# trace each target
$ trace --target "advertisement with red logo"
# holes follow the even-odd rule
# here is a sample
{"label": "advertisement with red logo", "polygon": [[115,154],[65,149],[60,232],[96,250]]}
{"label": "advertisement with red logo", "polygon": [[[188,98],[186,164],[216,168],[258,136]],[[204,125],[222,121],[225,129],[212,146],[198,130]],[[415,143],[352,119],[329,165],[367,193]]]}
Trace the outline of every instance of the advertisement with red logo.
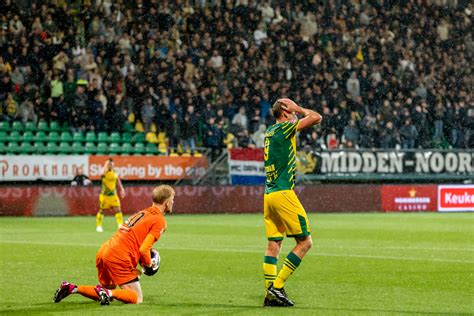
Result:
{"label": "advertisement with red logo", "polygon": [[438,208],[440,212],[461,211],[467,211],[474,212],[474,185],[438,185]]}
{"label": "advertisement with red logo", "polygon": [[437,185],[385,185],[381,187],[382,209],[385,212],[409,212],[432,211],[437,211]]}

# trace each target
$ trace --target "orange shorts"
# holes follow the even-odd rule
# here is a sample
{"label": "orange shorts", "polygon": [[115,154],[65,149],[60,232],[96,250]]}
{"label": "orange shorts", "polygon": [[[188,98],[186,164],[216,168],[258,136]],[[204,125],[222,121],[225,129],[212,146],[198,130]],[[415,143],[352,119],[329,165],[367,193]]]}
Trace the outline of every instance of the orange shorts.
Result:
{"label": "orange shorts", "polygon": [[139,274],[132,262],[125,259],[119,260],[111,255],[111,249],[107,245],[103,245],[99,250],[96,256],[96,265],[98,273],[98,280],[101,285],[105,287],[113,287],[118,285],[122,285],[130,282],[138,278]]}

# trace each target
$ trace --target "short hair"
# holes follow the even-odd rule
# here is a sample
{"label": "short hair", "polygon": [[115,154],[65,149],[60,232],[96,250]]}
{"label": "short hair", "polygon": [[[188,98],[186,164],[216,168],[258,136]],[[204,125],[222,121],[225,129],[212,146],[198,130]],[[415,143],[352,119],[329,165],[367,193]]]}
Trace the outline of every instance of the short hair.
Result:
{"label": "short hair", "polygon": [[275,119],[278,119],[282,114],[285,111],[283,107],[281,107],[285,104],[279,101],[277,101],[273,104],[272,109],[272,113]]}
{"label": "short hair", "polygon": [[154,203],[158,204],[162,204],[174,194],[176,194],[174,190],[171,186],[167,185],[160,185],[154,189],[152,193],[152,199]]}

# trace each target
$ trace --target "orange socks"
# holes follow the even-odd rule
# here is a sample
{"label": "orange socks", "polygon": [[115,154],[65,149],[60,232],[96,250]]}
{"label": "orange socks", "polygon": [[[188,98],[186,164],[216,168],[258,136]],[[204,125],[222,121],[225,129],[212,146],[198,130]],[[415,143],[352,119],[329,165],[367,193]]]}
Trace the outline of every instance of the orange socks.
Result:
{"label": "orange socks", "polygon": [[[116,289],[117,290],[112,290],[108,293],[111,293],[111,297],[128,304],[136,304],[138,300],[138,297],[136,293],[130,290]],[[95,286],[78,286],[77,289],[77,293],[82,295],[83,296],[93,300],[98,300],[98,296],[95,290]]]}
{"label": "orange socks", "polygon": [[93,286],[78,286],[77,289],[77,293],[80,294],[85,297],[89,298],[93,300],[98,300],[98,296],[95,290],[95,287]]}
{"label": "orange socks", "polygon": [[116,290],[112,290],[112,297],[118,300],[128,304],[136,304],[138,300],[138,297],[136,293],[130,290],[118,289]]}

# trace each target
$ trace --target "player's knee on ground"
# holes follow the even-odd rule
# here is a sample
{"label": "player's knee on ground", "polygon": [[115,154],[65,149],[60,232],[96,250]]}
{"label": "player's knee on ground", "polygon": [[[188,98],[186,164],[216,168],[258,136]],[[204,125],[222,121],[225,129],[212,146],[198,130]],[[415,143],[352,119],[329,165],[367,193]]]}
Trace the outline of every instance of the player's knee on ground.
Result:
{"label": "player's knee on ground", "polygon": [[[121,289],[124,290],[130,294],[132,294],[134,299],[133,300],[129,300],[128,303],[139,304],[143,302],[143,296],[139,282],[136,282],[127,284],[121,286]],[[128,294],[127,297],[131,297]]]}

